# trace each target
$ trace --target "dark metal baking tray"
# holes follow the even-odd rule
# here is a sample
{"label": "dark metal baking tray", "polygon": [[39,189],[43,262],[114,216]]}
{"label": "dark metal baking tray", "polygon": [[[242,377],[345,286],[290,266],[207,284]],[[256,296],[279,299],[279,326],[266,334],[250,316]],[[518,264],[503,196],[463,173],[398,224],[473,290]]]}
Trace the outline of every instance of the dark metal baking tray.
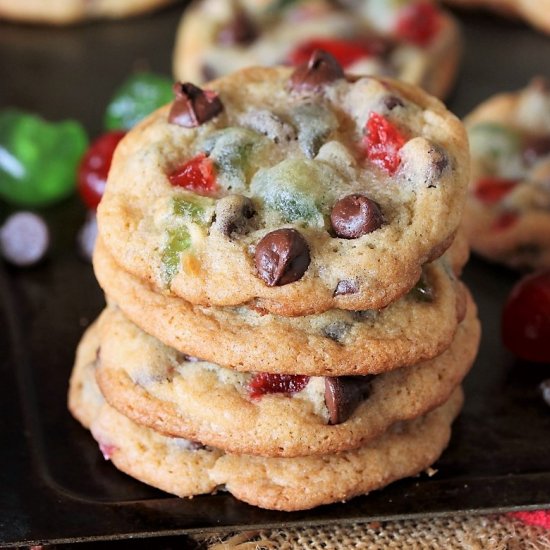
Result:
{"label": "dark metal baking tray", "polygon": [[[183,500],[171,497],[132,480],[104,462],[91,437],[70,416],[65,407],[67,382],[80,333],[102,309],[103,299],[89,266],[76,254],[75,235],[85,216],[83,208],[76,198],[42,211],[53,232],[53,247],[48,261],[34,269],[16,270],[0,264],[0,544],[119,539],[189,533],[198,530],[257,528],[261,526],[324,524],[469,512],[497,511],[550,506],[550,410],[537,395],[537,383],[550,376],[548,367],[518,362],[502,348],[499,335],[501,305],[518,275],[474,258],[464,274],[479,304],[484,333],[479,359],[466,383],[467,400],[463,414],[456,423],[451,445],[437,464],[438,475],[401,481],[368,496],[306,512],[288,513],[269,512],[243,504],[225,494]],[[84,121],[92,137],[101,131],[101,117],[111,92],[135,67],[169,73],[173,39],[182,5],[145,18],[122,22],[96,23],[68,29],[34,28],[0,23],[0,107],[15,106],[36,111],[53,120],[71,117]],[[520,88],[533,75],[548,72],[550,39],[518,23],[481,16],[462,15],[467,43],[463,68],[450,105],[460,116],[497,90]],[[10,208],[0,204],[0,223]]]}

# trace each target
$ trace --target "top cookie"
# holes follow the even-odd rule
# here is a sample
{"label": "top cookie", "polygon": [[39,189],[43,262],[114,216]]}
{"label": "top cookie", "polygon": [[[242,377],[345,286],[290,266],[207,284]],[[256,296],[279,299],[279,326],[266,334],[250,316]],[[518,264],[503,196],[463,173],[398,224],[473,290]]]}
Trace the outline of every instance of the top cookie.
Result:
{"label": "top cookie", "polygon": [[334,309],[380,309],[410,290],[420,277],[422,264],[439,257],[451,243],[461,217],[469,170],[468,150],[464,127],[441,103],[413,86],[374,77],[346,78],[333,58],[318,51],[308,63],[296,68],[252,68],[221,78],[203,91],[190,84],[178,84],[176,101],[152,115],[123,138],[115,153],[106,191],[98,210],[99,231],[107,248],[123,268],[153,284],[157,289],[203,305],[249,305],[282,315],[298,315]]}
{"label": "top cookie", "polygon": [[485,102],[466,118],[466,125],[469,131],[472,162],[472,181],[463,223],[472,248],[483,256],[516,268],[539,268],[550,267],[550,84],[542,79],[536,79],[521,92],[498,95]]}
{"label": "top cookie", "polygon": [[434,3],[426,0],[364,1],[295,0],[282,2],[278,0],[196,0],[185,12],[179,28],[174,55],[174,75],[183,81],[201,82],[210,80],[248,66],[295,65],[305,61],[315,48],[323,48],[335,56],[349,73],[390,76],[420,86],[433,95],[444,97],[452,85],[457,69],[461,51],[459,28],[454,20]]}

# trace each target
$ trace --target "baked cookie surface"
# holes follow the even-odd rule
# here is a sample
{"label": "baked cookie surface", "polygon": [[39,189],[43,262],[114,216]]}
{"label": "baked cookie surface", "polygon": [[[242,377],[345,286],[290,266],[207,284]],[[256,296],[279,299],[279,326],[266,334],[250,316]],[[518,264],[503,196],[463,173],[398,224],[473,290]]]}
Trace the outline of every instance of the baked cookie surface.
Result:
{"label": "baked cookie surface", "polygon": [[110,300],[120,307],[124,314],[144,331],[181,352],[241,371],[333,376],[373,374],[420,362],[442,353],[450,344],[465,313],[466,291],[453,273],[459,272],[466,258],[463,238],[458,238],[442,258],[424,268],[424,275],[415,288],[405,296],[380,311],[366,310],[362,311],[330,310],[320,314],[288,318],[244,307],[228,308],[194,306],[182,299],[159,294],[135,277],[122,270],[106,250],[100,238],[94,257],[94,268],[99,282]]}
{"label": "baked cookie surface", "polygon": [[454,19],[431,2],[411,0],[396,2],[333,2],[322,0],[305,0],[289,2],[246,0],[231,3],[224,0],[204,0],[193,2],[184,13],[177,35],[173,66],[176,79],[197,83],[204,82],[249,66],[268,66],[300,63],[315,48],[323,48],[332,53],[343,65],[347,72],[354,74],[372,74],[389,76],[420,86],[433,95],[443,97],[447,94],[454,80],[461,52],[460,32]]}
{"label": "baked cookie surface", "polygon": [[472,179],[464,217],[463,225],[473,250],[487,258],[514,268],[531,269],[550,267],[550,84],[542,79],[535,79],[529,86],[519,92],[496,95],[479,106],[465,120],[470,139],[472,166]]}
{"label": "baked cookie surface", "polygon": [[175,0],[46,0],[0,0],[0,19],[6,19],[24,22],[60,25],[76,23],[89,19],[106,18],[122,18],[147,12],[168,4]]}
{"label": "baked cookie surface", "polygon": [[469,298],[469,311],[449,349],[438,357],[429,361],[372,377],[312,377],[258,373],[241,373],[183,355],[147,335],[125,318],[120,310],[111,307],[106,311],[100,342],[101,350],[95,375],[106,401],[121,413],[138,423],[168,435],[190,439],[234,453],[267,456],[301,456],[333,453],[363,446],[390,428],[395,422],[417,418],[445,402],[469,370],[476,354],[479,340],[479,328],[473,302]]}
{"label": "baked cookie surface", "polygon": [[72,377],[69,398],[73,411],[79,411],[80,417],[85,419],[105,458],[110,459],[117,468],[141,481],[173,494],[184,497],[225,489],[241,500],[265,508],[290,511],[311,508],[318,505],[346,500],[382,487],[398,479],[419,473],[434,463],[448,444],[451,424],[459,412],[463,401],[462,391],[457,389],[446,403],[425,416],[413,421],[398,423],[383,435],[360,449],[330,455],[295,458],[267,458],[245,455],[225,454],[218,449],[202,446],[185,439],[167,437],[133,422],[105,403],[98,408],[95,400],[87,401],[86,396],[98,394],[98,390],[86,387],[96,383],[93,376],[96,350],[92,349],[90,355],[80,352]]}
{"label": "baked cookie surface", "polygon": [[177,101],[155,113],[121,140],[115,154],[106,191],[98,210],[99,231],[105,244],[121,267],[153,285],[160,292],[177,295],[195,304],[232,306],[247,304],[282,315],[301,315],[334,309],[380,309],[410,290],[420,278],[422,265],[440,256],[451,243],[460,220],[468,179],[468,149],[463,125],[436,100],[406,84],[371,77],[347,79],[330,56],[317,52],[308,63],[296,68],[250,68],[214,82],[206,92],[191,85],[177,85]]}
{"label": "baked cookie surface", "polygon": [[468,8],[488,8],[504,15],[520,17],[533,26],[550,34],[550,0],[445,0],[448,4]]}

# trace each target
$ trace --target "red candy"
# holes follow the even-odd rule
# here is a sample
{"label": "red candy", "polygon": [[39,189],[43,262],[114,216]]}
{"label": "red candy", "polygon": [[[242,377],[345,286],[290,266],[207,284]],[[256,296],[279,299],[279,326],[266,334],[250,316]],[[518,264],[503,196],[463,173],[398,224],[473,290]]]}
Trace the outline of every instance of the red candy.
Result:
{"label": "red candy", "polygon": [[428,46],[440,29],[441,21],[440,14],[435,6],[430,2],[420,1],[404,8],[399,15],[396,28],[396,34],[406,41],[422,47]]}
{"label": "red candy", "polygon": [[493,204],[498,202],[514,189],[518,182],[517,180],[512,180],[495,177],[485,177],[480,179],[475,183],[474,190],[474,195],[482,202],[489,204]]}
{"label": "red candy", "polygon": [[168,176],[170,183],[174,186],[182,187],[201,195],[211,195],[216,192],[217,185],[215,171],[213,163],[204,153],[200,153],[195,157],[185,163],[174,171]]}
{"label": "red candy", "polygon": [[103,135],[93,142],[81,160],[77,176],[79,192],[84,202],[90,209],[95,210],[100,201],[105,189],[106,182],[115,149],[122,138],[126,133],[122,131],[113,131]]}
{"label": "red candy", "polygon": [[290,53],[288,61],[293,65],[297,66],[308,62],[315,50],[323,50],[329,53],[345,68],[361,58],[369,57],[382,53],[382,48],[381,43],[377,41],[357,40],[331,39],[320,39],[313,39],[303,43]]}
{"label": "red candy", "polygon": [[518,214],[511,212],[504,212],[492,223],[491,229],[495,231],[502,231],[506,230],[510,228],[518,222],[519,218]]}
{"label": "red candy", "polygon": [[259,398],[266,394],[275,393],[280,393],[289,394],[296,393],[305,388],[309,381],[309,376],[261,373],[257,373],[250,381],[248,387],[249,394],[253,398]]}
{"label": "red candy", "polygon": [[505,305],[502,316],[502,338],[505,346],[517,356],[530,361],[541,362],[550,362],[550,269],[524,277],[513,289]]}
{"label": "red candy", "polygon": [[394,174],[398,167],[401,161],[399,151],[406,141],[405,137],[401,133],[396,127],[383,116],[372,111],[366,125],[366,131],[364,141],[366,148],[367,156],[371,162],[384,169],[390,174]]}

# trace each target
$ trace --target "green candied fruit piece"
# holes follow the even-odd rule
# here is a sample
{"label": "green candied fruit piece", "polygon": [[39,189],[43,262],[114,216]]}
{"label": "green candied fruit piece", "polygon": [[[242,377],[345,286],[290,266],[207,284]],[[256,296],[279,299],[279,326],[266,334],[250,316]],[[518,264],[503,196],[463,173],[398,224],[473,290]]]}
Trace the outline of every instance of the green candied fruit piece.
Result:
{"label": "green candied fruit piece", "polygon": [[161,260],[162,264],[162,276],[165,283],[169,284],[180,269],[180,259],[183,252],[191,247],[191,237],[189,232],[186,227],[180,227],[176,229],[167,230],[167,243],[162,252]]}
{"label": "green candied fruit piece", "polygon": [[264,200],[265,207],[279,213],[285,222],[291,222],[302,221],[310,225],[324,226],[324,216],[328,210],[328,206],[334,202],[335,193],[346,185],[340,175],[329,165],[323,162],[300,159],[287,159],[270,168],[258,170],[251,183],[251,190],[254,195]]}
{"label": "green candied fruit piece", "polygon": [[200,225],[205,226],[211,222],[215,203],[215,200],[210,198],[190,193],[182,193],[172,199],[173,203],[173,213],[177,216],[191,221]]}
{"label": "green candied fruit piece", "polygon": [[314,158],[332,130],[337,127],[338,122],[334,114],[324,106],[312,103],[305,103],[297,106],[291,110],[290,115],[298,130],[298,141],[303,152],[309,158]]}
{"label": "green candied fruit piece", "polygon": [[516,155],[520,152],[521,138],[519,133],[513,129],[497,123],[489,122],[483,122],[477,124],[470,128],[468,132],[470,143],[470,148],[473,156],[477,158],[484,158],[496,162],[509,156]]}
{"label": "green candied fruit piece", "polygon": [[218,181],[226,190],[237,191],[245,189],[258,167],[261,160],[260,156],[263,149],[270,143],[268,139],[253,130],[237,127],[230,127],[214,132],[205,138],[201,145],[201,150],[205,152],[216,165]]}
{"label": "green candied fruit piece", "polygon": [[158,108],[172,101],[173,97],[172,80],[166,77],[150,73],[142,72],[132,76],[119,87],[108,104],[104,118],[104,125],[107,130],[123,129],[128,130],[134,126],[148,115]]}
{"label": "green candied fruit piece", "polygon": [[77,168],[81,158],[88,147],[88,138],[81,124],[75,121],[69,120],[56,123],[50,123],[37,116],[20,111],[10,109],[0,112],[0,197],[11,203],[23,206],[41,206],[53,203],[70,195],[75,189]]}

